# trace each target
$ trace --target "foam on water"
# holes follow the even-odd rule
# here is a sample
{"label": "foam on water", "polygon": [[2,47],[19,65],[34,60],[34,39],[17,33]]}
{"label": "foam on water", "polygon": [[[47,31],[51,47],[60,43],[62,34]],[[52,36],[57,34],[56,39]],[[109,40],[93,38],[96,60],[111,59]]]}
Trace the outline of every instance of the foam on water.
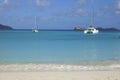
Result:
{"label": "foam on water", "polygon": [[37,72],[42,71],[94,71],[99,70],[97,71],[108,70],[120,70],[120,64],[116,64],[104,65],[74,65],[60,64],[34,64],[30,63],[32,64],[1,64],[0,67],[0,71],[6,72],[11,71],[39,71]]}

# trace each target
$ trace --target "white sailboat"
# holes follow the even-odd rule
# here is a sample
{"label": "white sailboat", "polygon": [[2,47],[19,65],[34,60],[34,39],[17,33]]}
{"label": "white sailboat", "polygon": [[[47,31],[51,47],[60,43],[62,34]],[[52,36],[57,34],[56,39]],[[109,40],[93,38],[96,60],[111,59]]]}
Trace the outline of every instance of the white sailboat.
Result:
{"label": "white sailboat", "polygon": [[94,26],[94,0],[92,0],[92,15],[90,16],[92,16],[91,20],[91,24],[90,27],[85,30],[84,31],[85,34],[95,34],[99,33],[99,29],[98,31]]}
{"label": "white sailboat", "polygon": [[32,32],[36,32],[34,33],[38,32],[38,29],[36,17],[35,15],[35,25],[32,31]]}

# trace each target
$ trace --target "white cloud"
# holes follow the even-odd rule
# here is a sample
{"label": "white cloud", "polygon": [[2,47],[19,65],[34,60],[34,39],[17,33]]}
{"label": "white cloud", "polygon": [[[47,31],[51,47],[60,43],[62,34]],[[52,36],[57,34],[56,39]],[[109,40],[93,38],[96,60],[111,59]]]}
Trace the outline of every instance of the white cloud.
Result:
{"label": "white cloud", "polygon": [[20,5],[16,3],[12,3],[11,0],[4,0],[4,1],[0,3],[0,9],[3,10],[9,10],[10,9],[19,7]]}
{"label": "white cloud", "polygon": [[87,10],[80,8],[78,8],[74,9],[76,8],[72,9],[73,8],[69,9],[68,10],[63,12],[62,10],[62,13],[60,12],[57,13],[60,15],[71,17],[74,17],[87,16],[88,12],[87,14]]}
{"label": "white cloud", "polygon": [[120,0],[118,0],[117,8],[120,9]]}
{"label": "white cloud", "polygon": [[83,4],[87,1],[85,0],[77,0],[77,3],[79,4]]}
{"label": "white cloud", "polygon": [[[102,9],[101,9],[101,14],[100,13],[98,13],[98,16],[102,16],[106,14],[116,14],[119,15],[120,14],[120,0],[115,0],[115,2],[112,4],[112,6],[111,5],[106,5],[102,7]],[[101,15],[101,14],[103,14]],[[100,15],[99,14],[100,14]]]}
{"label": "white cloud", "polygon": [[95,15],[99,17],[106,15],[104,14],[106,13],[100,13],[100,12]]}
{"label": "white cloud", "polygon": [[8,5],[8,0],[4,0],[4,1],[0,3],[0,9],[5,9]]}
{"label": "white cloud", "polygon": [[102,6],[100,10],[97,12],[96,11],[96,16],[101,17],[108,14],[109,12],[110,14],[112,9],[109,5],[106,5]]}
{"label": "white cloud", "polygon": [[120,11],[117,11],[114,13],[119,14],[120,14]]}
{"label": "white cloud", "polygon": [[87,11],[84,9],[78,9],[75,11],[75,15],[78,16],[86,16],[87,15]]}
{"label": "white cloud", "polygon": [[42,7],[46,7],[51,6],[51,2],[47,0],[36,0],[36,5]]}
{"label": "white cloud", "polygon": [[105,11],[110,9],[110,6],[107,5],[103,6],[102,10],[103,9]]}
{"label": "white cloud", "polygon": [[39,20],[44,21],[48,21],[52,18],[45,16],[43,16],[39,18]]}
{"label": "white cloud", "polygon": [[67,8],[67,9],[63,11],[58,11],[57,13],[57,17],[58,15],[62,16],[75,17],[87,16],[88,14],[87,8],[86,10],[84,3],[85,5],[86,1],[87,0],[75,0],[75,4],[70,6],[70,8]]}
{"label": "white cloud", "polygon": [[118,14],[120,14],[120,0],[117,0],[117,5],[115,13]]}
{"label": "white cloud", "polygon": [[77,3],[75,6],[77,5],[78,6],[72,9],[69,10],[72,12],[69,12],[73,15],[71,16],[77,16],[75,17],[80,16],[86,16],[88,13],[86,9],[84,8],[85,6],[86,0],[78,0],[76,1]]}
{"label": "white cloud", "polygon": [[4,0],[4,2],[2,3],[8,4],[10,0]]}

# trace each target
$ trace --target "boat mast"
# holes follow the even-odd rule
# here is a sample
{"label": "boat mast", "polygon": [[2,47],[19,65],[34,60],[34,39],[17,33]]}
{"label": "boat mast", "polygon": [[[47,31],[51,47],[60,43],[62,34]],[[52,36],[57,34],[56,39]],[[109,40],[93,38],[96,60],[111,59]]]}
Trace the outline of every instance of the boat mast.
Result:
{"label": "boat mast", "polygon": [[94,0],[91,0],[92,6],[91,4],[92,8],[91,11],[92,9],[91,18],[91,23],[90,27],[94,27]]}
{"label": "boat mast", "polygon": [[35,29],[39,28],[37,26],[37,17],[35,15]]}

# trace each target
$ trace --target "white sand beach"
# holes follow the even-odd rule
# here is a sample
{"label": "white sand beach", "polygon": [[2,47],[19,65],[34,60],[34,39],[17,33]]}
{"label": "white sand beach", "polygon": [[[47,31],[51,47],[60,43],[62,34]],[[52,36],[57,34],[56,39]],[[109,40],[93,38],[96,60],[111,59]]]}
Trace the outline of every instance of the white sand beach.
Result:
{"label": "white sand beach", "polygon": [[120,71],[81,71],[79,72],[75,71],[71,72],[73,71],[69,72],[0,72],[0,80],[120,80]]}
{"label": "white sand beach", "polygon": [[97,66],[99,65],[94,66],[90,66],[74,65],[68,65],[52,64],[1,64],[0,67],[0,80],[120,80],[120,65],[115,64],[113,65],[99,66],[101,65]]}

